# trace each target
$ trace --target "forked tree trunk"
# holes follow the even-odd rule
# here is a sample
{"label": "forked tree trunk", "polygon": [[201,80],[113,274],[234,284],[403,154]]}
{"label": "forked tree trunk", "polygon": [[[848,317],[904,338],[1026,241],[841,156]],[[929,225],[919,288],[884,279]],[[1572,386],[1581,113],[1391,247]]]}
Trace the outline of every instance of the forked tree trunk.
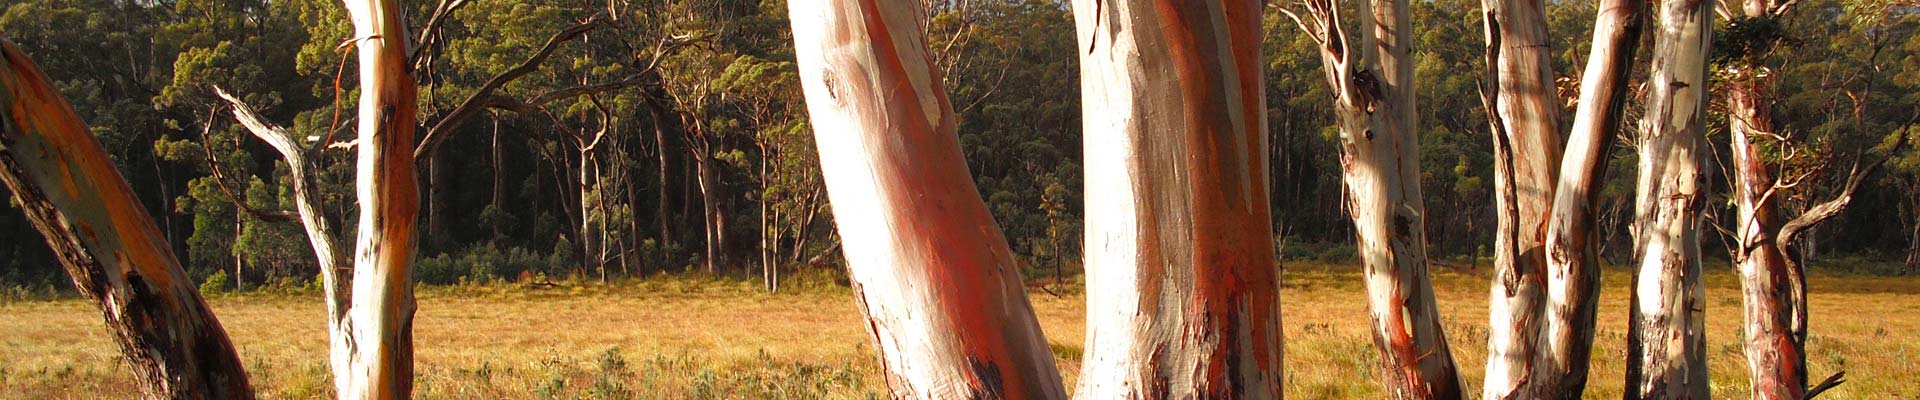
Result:
{"label": "forked tree trunk", "polygon": [[145,399],[186,398],[249,399],[254,396],[239,358],[219,322],[200,297],[160,232],[91,132],[39,68],[11,42],[0,37],[0,106],[6,114],[0,121],[0,177],[34,227],[42,233],[79,290],[101,309],[107,326],[128,364]]}
{"label": "forked tree trunk", "polygon": [[1484,396],[1490,399],[1580,398],[1585,386],[1595,324],[1600,271],[1595,245],[1595,205],[1612,137],[1619,124],[1644,5],[1634,0],[1610,0],[1599,3],[1591,49],[1582,77],[1579,105],[1563,148],[1561,144],[1542,1],[1487,1],[1486,21],[1490,88],[1485,88],[1494,133],[1498,227],[1493,281],[1491,288],[1488,368]]}
{"label": "forked tree trunk", "polygon": [[1195,398],[1271,399],[1282,397],[1283,345],[1267,186],[1267,136],[1261,51],[1261,3],[1256,1],[1193,2],[1141,0],[1078,0],[1073,3],[1081,49],[1081,74],[1088,192],[1086,222],[1088,306],[1087,347],[1076,397],[1088,399]]}
{"label": "forked tree trunk", "polygon": [[1647,103],[1639,138],[1639,162],[1634,229],[1636,267],[1630,305],[1625,397],[1629,399],[1706,399],[1710,395],[1704,333],[1704,302],[1701,287],[1700,223],[1705,201],[1701,180],[1707,105],[1707,55],[1710,49],[1711,3],[1697,0],[1664,0],[1659,3]]}
{"label": "forked tree trunk", "polygon": [[958,144],[955,117],[917,21],[923,11],[918,1],[798,0],[789,4],[799,70],[829,194],[849,265],[849,274],[878,350],[894,398],[957,398],[1057,399],[1066,397],[1053,357],[1030,306],[1006,242],[977,192]]}
{"label": "forked tree trunk", "polygon": [[360,70],[356,189],[360,209],[350,303],[329,308],[338,314],[330,316],[350,337],[343,343],[336,339],[332,357],[339,397],[355,399],[392,399],[412,396],[412,321],[416,305],[412,290],[411,263],[416,251],[415,235],[419,204],[414,159],[417,88],[408,63],[406,33],[398,0],[346,0],[346,7],[354,21]]}
{"label": "forked tree trunk", "polygon": [[343,242],[324,210],[320,191],[322,170],[309,156],[316,151],[300,144],[301,136],[281,127],[265,121],[252,107],[218,87],[214,87],[215,94],[229,102],[234,117],[255,136],[268,144],[280,153],[289,167],[296,210],[316,258],[328,313],[327,324],[331,362],[338,390],[344,382],[348,357],[353,346],[346,310],[351,303],[351,290],[342,286],[349,282],[351,267],[341,264],[350,257],[339,243]]}
{"label": "forked tree trunk", "polygon": [[1428,271],[1416,117],[1411,47],[1412,30],[1409,0],[1371,0],[1361,6],[1358,40],[1350,40],[1343,30],[1336,5],[1330,0],[1307,1],[1314,16],[1325,75],[1333,90],[1342,151],[1341,162],[1369,300],[1371,331],[1380,357],[1382,379],[1391,397],[1398,399],[1461,399],[1460,381],[1443,330]]}

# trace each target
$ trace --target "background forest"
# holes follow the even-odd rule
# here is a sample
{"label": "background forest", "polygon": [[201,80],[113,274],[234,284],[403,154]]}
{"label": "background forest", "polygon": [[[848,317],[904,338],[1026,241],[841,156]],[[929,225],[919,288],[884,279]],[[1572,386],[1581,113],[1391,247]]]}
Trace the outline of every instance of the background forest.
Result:
{"label": "background forest", "polygon": [[[417,281],[439,284],[500,279],[602,279],[690,271],[762,279],[814,269],[837,274],[839,251],[795,69],[784,1],[591,2],[443,0],[407,2],[415,72],[420,81],[422,221]],[[319,180],[330,219],[351,220],[351,151],[336,149],[352,138],[354,70],[345,43],[353,31],[338,2],[327,0],[5,0],[0,30],[37,60],[92,127],[203,288],[306,286],[316,275],[315,259],[294,216],[290,170],[277,154],[236,121],[222,90],[318,147]],[[1715,56],[1758,36],[1783,35],[1788,47],[1768,54],[1780,86],[1773,104],[1785,140],[1767,144],[1768,155],[1795,185],[1779,193],[1791,215],[1842,187],[1852,166],[1893,157],[1865,181],[1845,214],[1805,237],[1811,269],[1894,274],[1920,273],[1920,148],[1895,146],[1920,115],[1920,9],[1873,0],[1808,0],[1780,24],[1717,23]],[[976,183],[1029,278],[1078,275],[1083,197],[1077,67],[1071,14],[1064,3],[1047,0],[975,0],[936,3],[926,21],[934,54],[960,117],[959,136]],[[1478,2],[1435,0],[1413,4],[1416,65],[1430,253],[1448,267],[1471,268],[1486,259],[1494,231],[1490,137],[1478,87],[1486,73]],[[1266,15],[1272,203],[1281,258],[1344,263],[1353,259],[1351,224],[1345,220],[1332,109],[1312,40],[1284,15]],[[39,234],[14,207],[0,212],[0,284],[48,293],[70,287]],[[1601,256],[1617,264],[1629,257],[1633,156],[1631,133],[1614,153],[1601,200]],[[1587,1],[1549,3],[1555,59],[1567,112],[1595,10]],[[1717,110],[1707,140],[1720,156],[1709,159],[1709,226],[1733,226],[1727,189],[1725,120]],[[1725,234],[1706,238],[1708,255],[1725,255]],[[1640,111],[1637,80],[1626,110]]]}

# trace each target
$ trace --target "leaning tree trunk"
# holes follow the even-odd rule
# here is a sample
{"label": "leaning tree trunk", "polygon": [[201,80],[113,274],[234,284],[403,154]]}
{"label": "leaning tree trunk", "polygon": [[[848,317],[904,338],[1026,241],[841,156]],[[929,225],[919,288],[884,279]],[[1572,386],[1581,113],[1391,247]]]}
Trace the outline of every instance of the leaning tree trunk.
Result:
{"label": "leaning tree trunk", "polygon": [[1701,290],[1700,226],[1705,200],[1700,186],[1707,107],[1706,58],[1710,48],[1711,3],[1695,0],[1665,0],[1660,2],[1646,109],[1639,137],[1639,161],[1634,228],[1636,270],[1633,279],[1629,324],[1625,397],[1629,399],[1706,399],[1710,395],[1704,335],[1704,302]]}
{"label": "leaning tree trunk", "polygon": [[1335,111],[1341,136],[1341,162],[1369,299],[1371,330],[1380,358],[1382,379],[1389,393],[1395,399],[1461,398],[1460,382],[1443,330],[1428,271],[1418,137],[1414,97],[1410,0],[1370,0],[1361,7],[1358,40],[1349,41],[1338,15],[1337,5],[1330,0],[1306,2],[1315,19],[1315,35],[1327,79],[1335,94]]}
{"label": "leaning tree trunk", "polygon": [[918,1],[800,0],[790,3],[797,62],[834,214],[849,263],[849,274],[874,339],[894,398],[1065,398],[1062,384],[1050,350],[1026,297],[1016,263],[972,181],[956,135],[956,121],[943,84],[927,54],[926,39],[917,22],[922,12]]}
{"label": "leaning tree trunk", "polygon": [[410,266],[416,250],[415,233],[419,203],[413,157],[417,88],[407,62],[406,33],[400,4],[393,0],[347,0],[346,5],[356,28],[360,83],[356,188],[360,211],[349,304],[329,308],[338,313],[330,316],[350,337],[331,351],[340,398],[387,399],[410,397],[412,387],[412,323],[415,307]]}
{"label": "leaning tree trunk", "polygon": [[239,358],[220,323],[200,297],[160,232],[91,132],[39,68],[10,41],[0,37],[0,105],[6,113],[0,120],[0,177],[35,228],[41,231],[80,291],[97,304],[145,399],[192,398],[248,399],[254,396]]}
{"label": "leaning tree trunk", "polygon": [[1611,140],[1620,122],[1622,105],[1640,28],[1642,3],[1630,0],[1608,0],[1599,4],[1591,50],[1581,82],[1579,105],[1564,148],[1560,144],[1542,1],[1487,2],[1488,65],[1491,87],[1487,94],[1495,145],[1498,227],[1494,281],[1491,288],[1488,376],[1484,394],[1489,399],[1579,398],[1585,387],[1596,319],[1599,276],[1594,210]]}
{"label": "leaning tree trunk", "polygon": [[1128,398],[1279,398],[1282,394],[1283,341],[1267,184],[1267,136],[1261,51],[1261,2],[1249,0],[1157,3],[1147,0],[1078,0],[1073,3],[1080,40],[1083,101],[1087,171],[1086,192],[1102,195],[1087,197],[1087,347],[1076,397],[1091,399]]}

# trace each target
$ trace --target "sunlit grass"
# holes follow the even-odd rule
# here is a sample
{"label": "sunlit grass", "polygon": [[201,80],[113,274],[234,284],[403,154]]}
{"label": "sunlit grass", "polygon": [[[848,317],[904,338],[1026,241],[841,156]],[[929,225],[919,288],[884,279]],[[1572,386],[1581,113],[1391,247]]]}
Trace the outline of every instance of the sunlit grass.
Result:
{"label": "sunlit grass", "polygon": [[[885,384],[850,291],[821,276],[796,282],[787,293],[765,294],[755,283],[668,275],[609,285],[574,283],[538,288],[511,284],[422,288],[416,322],[419,398],[885,398]],[[1920,279],[1816,275],[1812,277],[1810,359],[1814,380],[1844,368],[1849,381],[1822,398],[1839,399],[1920,398],[1920,334]],[[92,306],[79,300],[0,302],[0,379],[0,392],[11,398],[131,397],[134,389]],[[1287,268],[1284,295],[1289,398],[1381,398],[1360,283],[1352,269],[1296,262]],[[268,398],[318,398],[332,393],[325,362],[323,308],[316,294],[265,294],[220,295],[209,300],[236,342],[256,387]],[[1482,270],[1435,270],[1435,279],[1453,352],[1468,390],[1477,397],[1485,361],[1487,276]],[[1735,279],[1723,266],[1707,274],[1710,360],[1715,398],[1746,398],[1746,372],[1737,341],[1740,306]],[[1622,386],[1627,272],[1608,269],[1587,398],[1619,398]],[[1084,335],[1084,297],[1076,287],[1031,291],[1030,296],[1070,386],[1077,376]]]}

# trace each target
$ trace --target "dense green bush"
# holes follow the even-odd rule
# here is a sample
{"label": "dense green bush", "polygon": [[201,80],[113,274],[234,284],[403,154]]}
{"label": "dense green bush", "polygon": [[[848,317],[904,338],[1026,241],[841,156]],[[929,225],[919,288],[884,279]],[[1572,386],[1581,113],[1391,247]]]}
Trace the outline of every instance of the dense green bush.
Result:
{"label": "dense green bush", "polygon": [[228,291],[231,284],[231,281],[227,273],[223,270],[216,270],[206,277],[199,286],[199,290],[203,296],[221,293]]}

